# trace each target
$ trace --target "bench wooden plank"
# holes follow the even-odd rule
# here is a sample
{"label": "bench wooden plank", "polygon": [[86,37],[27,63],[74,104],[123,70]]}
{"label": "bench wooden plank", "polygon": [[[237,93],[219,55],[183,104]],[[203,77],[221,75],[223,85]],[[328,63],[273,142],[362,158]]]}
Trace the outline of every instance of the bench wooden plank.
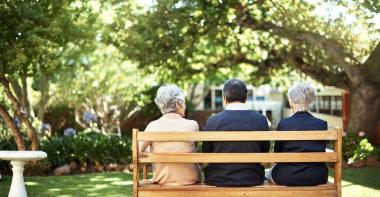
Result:
{"label": "bench wooden plank", "polygon": [[[342,158],[342,140],[336,140],[334,144],[334,150],[337,154],[337,157],[338,159],[334,166],[334,184],[336,185],[338,192],[338,197],[341,197],[342,193],[341,191],[342,187],[341,182]],[[342,135],[343,131],[341,127],[340,129],[337,130],[338,135],[338,139],[342,139]]]}
{"label": "bench wooden plank", "polygon": [[330,153],[322,152],[313,152],[311,153],[232,153],[234,154],[228,153],[140,153],[139,158],[139,162],[144,163],[158,163],[156,162],[165,163],[246,163],[287,162],[337,162],[337,154],[334,152]]}
{"label": "bench wooden plank", "polygon": [[[236,187],[220,187],[212,186],[204,184],[198,184],[182,186],[172,186],[156,184],[151,183],[146,180],[145,182],[141,182],[139,190],[144,191],[162,191],[166,190],[170,191],[175,190],[213,190],[234,190]],[[329,182],[329,183],[316,186],[291,186],[293,187],[288,186],[278,185],[265,182],[264,184],[256,186],[248,187],[237,187],[240,190],[248,191],[259,190],[285,190],[283,191],[290,190],[311,190],[312,187],[314,191],[315,190],[336,189],[336,188],[335,184]]]}
{"label": "bench wooden plank", "polygon": [[276,131],[254,132],[228,131],[214,131],[212,132],[138,132],[137,140],[140,141],[205,141],[265,141],[274,140],[278,141],[297,140],[337,140],[337,131],[282,131],[280,132]]}
{"label": "bench wooden plank", "polygon": [[310,187],[309,190],[293,190],[285,191],[281,190],[247,191],[241,190],[241,188],[234,188],[230,190],[217,190],[213,191],[199,190],[186,191],[188,190],[176,191],[175,190],[169,191],[138,191],[138,196],[141,197],[190,197],[188,196],[195,197],[253,197],[266,197],[270,196],[283,197],[303,196],[312,197],[337,197],[337,190],[314,190]]}
{"label": "bench wooden plank", "polygon": [[133,169],[133,183],[134,181],[133,188],[133,197],[138,197],[139,179],[139,164],[138,159],[139,151],[137,137],[138,131],[137,129],[133,129],[132,142],[132,151]]}

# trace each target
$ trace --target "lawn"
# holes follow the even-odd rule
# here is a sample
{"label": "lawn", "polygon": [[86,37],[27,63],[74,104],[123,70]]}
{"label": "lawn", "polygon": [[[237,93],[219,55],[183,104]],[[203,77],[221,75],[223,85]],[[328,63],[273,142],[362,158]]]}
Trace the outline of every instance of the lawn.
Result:
{"label": "lawn", "polygon": [[[46,177],[25,177],[26,185],[29,197],[52,196],[68,197],[75,196],[132,196],[132,177],[130,174],[120,173],[95,173],[93,174],[88,174],[56,177],[52,176]],[[380,167],[375,168],[344,169],[343,177],[343,196],[348,197],[369,197],[380,196]],[[7,196],[11,181],[11,177],[4,177],[0,182],[0,197],[5,197]]]}

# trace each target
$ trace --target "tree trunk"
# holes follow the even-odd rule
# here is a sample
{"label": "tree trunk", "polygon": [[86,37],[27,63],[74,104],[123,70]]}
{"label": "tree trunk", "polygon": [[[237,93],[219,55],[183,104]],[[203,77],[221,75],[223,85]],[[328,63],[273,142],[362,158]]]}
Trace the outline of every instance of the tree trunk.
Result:
{"label": "tree trunk", "polygon": [[40,101],[38,105],[38,112],[37,116],[39,120],[43,123],[44,123],[44,115],[46,110],[46,106],[48,102],[50,97],[49,94],[49,80],[45,73],[41,71],[40,89],[41,94]]}
{"label": "tree trunk", "polygon": [[29,115],[28,116],[34,117],[34,113],[29,100],[28,92],[27,77],[25,76],[21,76],[22,90],[22,98],[21,102],[24,107],[25,112]]}
{"label": "tree trunk", "polygon": [[35,130],[31,122],[31,120],[29,120],[29,115],[21,111],[20,101],[14,95],[11,90],[9,81],[4,75],[0,75],[0,81],[3,86],[5,94],[12,104],[12,108],[16,116],[18,116],[21,120],[23,124],[27,127],[28,132],[28,136],[32,143],[31,145],[31,149],[34,150],[38,150],[39,148],[39,141]]}
{"label": "tree trunk", "polygon": [[17,145],[19,151],[20,150],[26,150],[25,144],[22,138],[22,135],[19,129],[14,121],[14,120],[9,114],[4,106],[0,105],[0,115],[4,120],[7,125],[11,130],[13,134],[13,136]]}
{"label": "tree trunk", "polygon": [[379,120],[380,122],[380,88],[368,83],[362,83],[350,89],[350,111],[349,124],[347,130],[350,132],[357,132],[364,131],[371,142],[375,142],[376,134],[376,127]]}

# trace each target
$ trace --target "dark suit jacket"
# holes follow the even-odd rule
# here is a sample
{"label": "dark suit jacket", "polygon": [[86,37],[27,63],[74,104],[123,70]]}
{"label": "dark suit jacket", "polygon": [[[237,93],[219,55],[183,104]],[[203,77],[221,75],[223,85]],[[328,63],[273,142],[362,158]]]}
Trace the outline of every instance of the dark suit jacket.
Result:
{"label": "dark suit jacket", "polygon": [[[328,174],[328,170],[325,163],[277,163],[273,169],[272,174],[272,178],[277,184],[291,186],[309,186],[323,184],[327,183]],[[278,131],[315,130],[327,130],[327,122],[314,117],[308,112],[297,112],[291,117],[281,120],[277,128]],[[326,141],[279,141],[275,143],[275,152],[325,152],[326,145]]]}
{"label": "dark suit jacket", "polygon": [[[250,186],[263,184],[264,179],[264,167],[258,163],[245,164],[247,163],[237,164],[231,164],[225,163],[223,164],[210,164],[204,169],[205,183],[209,185],[222,186]],[[211,117],[207,122],[204,129],[206,131],[269,131],[267,119],[259,113],[247,110],[226,110]],[[269,142],[203,142],[202,147],[202,151],[206,153],[244,153],[267,152],[269,151]]]}

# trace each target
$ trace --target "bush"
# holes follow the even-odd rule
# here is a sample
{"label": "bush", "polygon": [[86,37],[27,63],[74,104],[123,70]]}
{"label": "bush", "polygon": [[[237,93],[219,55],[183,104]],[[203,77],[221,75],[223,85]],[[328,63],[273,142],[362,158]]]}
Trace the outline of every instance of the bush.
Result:
{"label": "bush", "polygon": [[41,160],[37,161],[30,161],[25,164],[25,167],[24,174],[28,176],[40,176],[44,175],[50,171],[51,167],[51,163],[47,160]]}
{"label": "bush", "polygon": [[[65,164],[69,164],[71,161],[75,161],[84,166],[95,164],[96,165],[104,165],[112,163],[120,163],[125,164],[131,162],[131,140],[125,137],[111,136],[93,132],[82,132],[75,136],[55,137],[42,139],[40,143],[40,149],[48,154],[47,159],[40,162],[28,164],[25,169],[33,175],[41,175],[47,172],[49,168],[53,167],[54,168]],[[17,145],[12,136],[8,136],[0,138],[0,150],[17,150]],[[9,162],[0,160],[0,172],[10,172],[11,170]],[[25,136],[24,138],[26,145],[30,146],[30,141]]]}
{"label": "bush", "polygon": [[41,141],[41,150],[45,151],[48,155],[48,159],[51,163],[53,167],[57,167],[61,165],[66,164],[72,161],[76,161],[85,167],[89,164],[103,165],[111,163],[123,163],[130,162],[131,158],[131,143],[129,139],[116,136],[108,136],[103,134],[92,132],[85,133],[84,132],[72,137],[55,137]]}
{"label": "bush", "polygon": [[365,133],[363,132],[356,133],[352,132],[348,132],[343,134],[343,147],[342,145],[343,152],[343,158],[350,161],[363,160],[367,159],[370,156],[374,154],[375,150],[375,148],[369,143],[367,138],[365,137]]}

